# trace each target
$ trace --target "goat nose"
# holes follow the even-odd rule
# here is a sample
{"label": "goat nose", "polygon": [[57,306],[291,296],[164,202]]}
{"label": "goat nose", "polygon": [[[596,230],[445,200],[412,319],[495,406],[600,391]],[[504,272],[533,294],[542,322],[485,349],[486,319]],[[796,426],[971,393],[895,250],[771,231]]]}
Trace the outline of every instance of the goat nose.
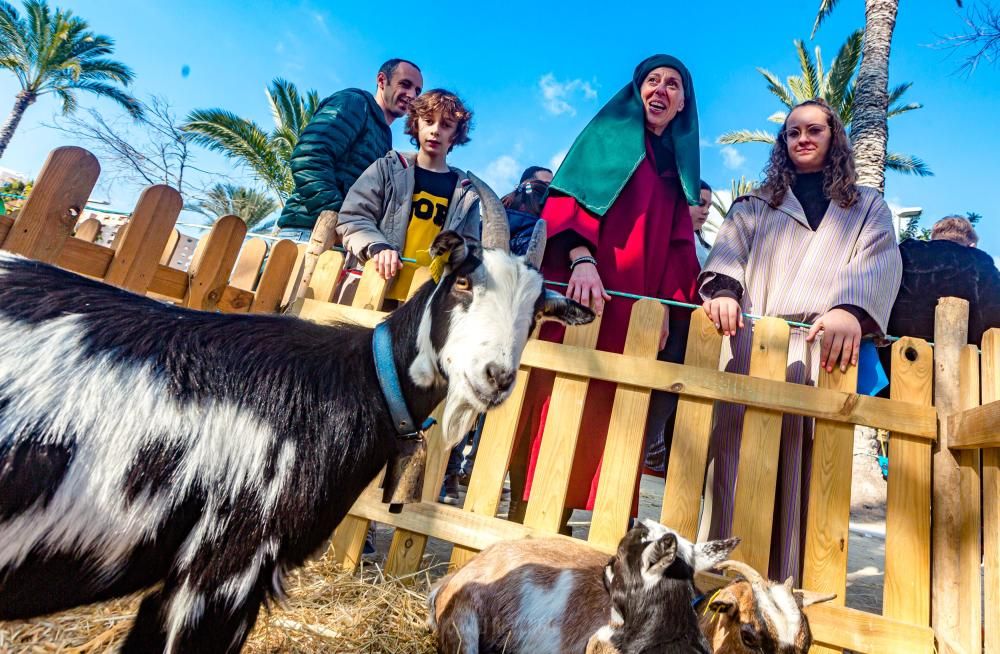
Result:
{"label": "goat nose", "polygon": [[487,379],[496,390],[503,392],[509,389],[513,384],[515,377],[515,372],[507,368],[501,366],[495,363],[488,363],[485,370]]}

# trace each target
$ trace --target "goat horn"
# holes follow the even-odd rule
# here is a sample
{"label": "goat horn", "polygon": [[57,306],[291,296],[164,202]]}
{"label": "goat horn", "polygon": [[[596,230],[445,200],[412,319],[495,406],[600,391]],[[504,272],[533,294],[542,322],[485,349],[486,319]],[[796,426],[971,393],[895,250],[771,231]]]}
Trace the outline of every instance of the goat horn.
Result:
{"label": "goat horn", "polygon": [[762,588],[766,588],[768,584],[767,580],[762,577],[756,570],[747,564],[736,560],[729,560],[719,563],[716,567],[723,570],[731,570],[741,575],[755,587]]}
{"label": "goat horn", "polygon": [[482,237],[481,241],[484,248],[497,249],[508,253],[510,236],[508,219],[504,208],[499,198],[488,185],[470,172],[466,174],[478,194],[480,201],[482,228]]}
{"label": "goat horn", "polygon": [[538,219],[534,226],[525,255],[525,259],[529,265],[533,266],[536,270],[540,270],[546,246],[547,236],[546,222],[542,219]]}

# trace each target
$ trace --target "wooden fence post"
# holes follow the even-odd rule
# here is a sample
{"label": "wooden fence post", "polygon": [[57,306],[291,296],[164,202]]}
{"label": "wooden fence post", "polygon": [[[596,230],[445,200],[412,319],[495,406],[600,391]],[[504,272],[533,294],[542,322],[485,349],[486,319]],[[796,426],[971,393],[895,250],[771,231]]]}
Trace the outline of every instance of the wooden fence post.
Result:
{"label": "wooden fence post", "polygon": [[169,266],[171,259],[180,240],[180,232],[175,228],[171,233],[160,257],[159,264],[165,266]]}
{"label": "wooden fence post", "polygon": [[[891,433],[889,441],[889,473],[887,485],[887,501],[883,614],[888,617],[919,625],[930,625],[931,585],[931,442],[902,433]],[[893,345],[890,390],[892,400],[930,406],[933,400],[933,350],[924,340],[903,337]]]}
{"label": "wooden fence post", "polygon": [[145,294],[158,268],[160,257],[169,240],[175,224],[183,205],[183,200],[177,191],[167,185],[156,185],[144,189],[128,222],[121,228],[124,232],[104,279],[105,282],[140,294]]}
{"label": "wooden fence post", "polygon": [[184,303],[187,307],[205,310],[215,310],[228,284],[228,280],[236,261],[246,233],[246,223],[237,216],[229,215],[217,220],[207,237],[199,245],[198,253],[189,270],[190,281]]}
{"label": "wooden fence post", "polygon": [[[959,593],[960,572],[959,563],[961,524],[961,481],[957,457],[948,447],[946,430],[939,428],[939,439],[933,448],[932,547],[932,626],[942,643],[961,643],[960,626],[960,615],[969,598],[962,598]],[[941,425],[952,414],[960,410],[960,353],[967,343],[969,306],[967,301],[954,298],[943,298],[938,301],[935,317],[935,405]]]}
{"label": "wooden fence post", "polygon": [[292,301],[296,298],[298,290],[299,281],[307,253],[308,244],[296,242],[297,254],[296,260],[293,265],[293,273],[288,282],[282,299],[281,306],[285,307],[290,305]]}
{"label": "wooden fence post", "polygon": [[[731,534],[740,536],[742,543],[733,553],[733,557],[764,573],[768,568],[770,553],[783,417],[780,412],[748,407],[745,412],[742,431]],[[784,381],[787,375],[790,328],[787,322],[778,318],[769,317],[756,321],[753,327],[753,340],[749,376]]]}
{"label": "wooden fence post", "polygon": [[279,310],[281,299],[294,270],[294,265],[298,255],[298,250],[294,242],[284,239],[273,245],[256,290],[255,297],[250,310],[253,313],[274,313]]}
{"label": "wooden fence post", "polygon": [[[815,425],[806,527],[806,536],[802,559],[803,563],[802,587],[822,593],[837,593],[833,603],[842,607],[845,603],[854,435],[854,425],[817,419]],[[830,373],[820,369],[817,387],[857,393],[857,366],[851,366],[845,373],[836,368]],[[837,653],[840,649],[815,646],[812,651]]]}
{"label": "wooden fence post", "polygon": [[[984,648],[987,653],[1000,652],[1000,566],[1000,448],[982,449],[982,470],[983,526],[985,605],[987,609],[984,618],[985,633]],[[983,404],[1000,401],[1000,329],[994,328],[985,333],[982,342],[982,400]]]}
{"label": "wooden fence post", "polygon": [[307,290],[310,286],[312,277],[317,267],[320,258],[325,252],[330,251],[336,241],[336,233],[335,229],[338,215],[336,211],[324,210],[320,214],[311,233],[298,279],[296,281],[296,290],[290,297],[290,302],[300,297],[308,297]]}
{"label": "wooden fence post", "polygon": [[95,242],[99,236],[102,226],[98,219],[91,217],[79,224],[76,228],[74,233],[74,237],[89,243]]}
{"label": "wooden fence post", "polygon": [[55,264],[66,240],[71,234],[100,173],[100,166],[95,156],[82,148],[71,146],[57,148],[50,153],[38,176],[35,184],[2,245],[3,249],[40,261]]}
{"label": "wooden fence post", "polygon": [[[556,374],[536,467],[546,473],[534,477],[524,522],[526,526],[557,534],[561,526],[570,476],[589,384],[589,378],[563,374]],[[600,318],[587,325],[567,327],[563,344],[588,349],[595,349],[601,322]]]}
{"label": "wooden fence post", "polygon": [[268,254],[268,244],[263,238],[253,238],[246,241],[243,245],[233,271],[230,277],[230,285],[237,288],[248,291],[254,291],[258,280],[262,273],[261,269]]}
{"label": "wooden fence post", "polygon": [[[980,469],[981,449],[968,449],[955,452],[959,463],[960,503],[960,513],[958,518],[960,526],[959,541],[959,597],[971,599],[959,611],[960,642],[967,652],[982,652],[982,621],[981,603],[977,600],[982,596],[981,571],[982,558],[980,545],[981,533],[980,497],[981,484]],[[965,345],[960,352],[960,411],[980,406],[980,367],[978,348],[974,345]],[[991,607],[995,611],[1000,611],[1000,607]]]}
{"label": "wooden fence post", "polygon": [[[335,559],[342,568],[350,571],[354,570],[360,561],[369,524],[368,520],[350,515],[347,515],[335,531],[332,542]],[[376,270],[374,260],[369,260],[366,264],[353,301],[353,307],[374,310],[381,309],[385,297],[387,282],[381,278]]]}
{"label": "wooden fence post", "polygon": [[[681,465],[668,465],[660,522],[670,526],[683,536],[692,541],[697,538],[701,500],[705,477],[705,467],[708,457],[714,401],[706,399],[681,396],[678,400],[674,432],[669,461],[681,462]],[[719,366],[722,343],[722,336],[703,310],[694,310],[692,314],[684,365],[717,370]]]}
{"label": "wooden fence post", "polygon": [[338,287],[345,262],[344,253],[330,250],[321,254],[310,278],[304,297],[325,302],[333,302],[336,291]]}
{"label": "wooden fence post", "polygon": [[[603,459],[606,463],[601,468],[588,541],[598,546],[615,547],[627,530],[637,478],[641,467],[646,426],[651,394],[650,389],[620,385],[616,389]],[[652,300],[640,300],[632,306],[624,351],[625,355],[655,359],[659,348],[659,338],[665,312],[662,304]]]}

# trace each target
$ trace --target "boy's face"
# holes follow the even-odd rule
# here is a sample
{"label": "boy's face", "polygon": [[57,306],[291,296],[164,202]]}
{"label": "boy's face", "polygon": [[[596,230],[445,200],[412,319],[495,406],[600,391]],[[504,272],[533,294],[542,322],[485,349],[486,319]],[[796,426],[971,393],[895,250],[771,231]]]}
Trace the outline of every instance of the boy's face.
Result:
{"label": "boy's face", "polygon": [[429,120],[418,116],[418,140],[421,150],[432,156],[440,156],[445,154],[450,150],[456,135],[457,123],[448,117],[443,116],[441,112],[435,112]]}

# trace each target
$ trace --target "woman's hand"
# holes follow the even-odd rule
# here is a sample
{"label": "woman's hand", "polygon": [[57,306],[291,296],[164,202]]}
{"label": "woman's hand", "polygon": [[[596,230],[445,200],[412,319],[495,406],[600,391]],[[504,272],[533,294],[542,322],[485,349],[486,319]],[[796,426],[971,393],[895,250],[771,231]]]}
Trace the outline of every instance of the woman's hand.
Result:
{"label": "woman's hand", "polygon": [[744,324],[740,304],[734,299],[730,297],[716,297],[705,302],[703,306],[706,313],[715,326],[726,336],[734,336],[738,328],[743,328]]}
{"label": "woman's hand", "polygon": [[670,328],[669,324],[670,316],[670,308],[668,305],[664,305],[664,313],[663,322],[661,328],[659,344],[659,350],[662,351],[665,347],[670,334]]}
{"label": "woman's hand", "polygon": [[573,269],[569,279],[566,296],[594,310],[597,316],[601,316],[606,302],[612,298],[606,291],[595,265],[590,263],[580,263]]}
{"label": "woman's hand", "polygon": [[402,266],[399,253],[395,249],[387,248],[376,253],[372,258],[375,262],[377,272],[383,279],[388,280],[394,277],[398,272]]}
{"label": "woman's hand", "polygon": [[857,365],[862,332],[860,323],[850,312],[836,308],[827,312],[816,321],[807,336],[806,341],[812,343],[820,331],[824,332],[822,340],[820,359],[820,366],[828,372],[832,372],[838,361],[842,372],[846,372],[848,365]]}

